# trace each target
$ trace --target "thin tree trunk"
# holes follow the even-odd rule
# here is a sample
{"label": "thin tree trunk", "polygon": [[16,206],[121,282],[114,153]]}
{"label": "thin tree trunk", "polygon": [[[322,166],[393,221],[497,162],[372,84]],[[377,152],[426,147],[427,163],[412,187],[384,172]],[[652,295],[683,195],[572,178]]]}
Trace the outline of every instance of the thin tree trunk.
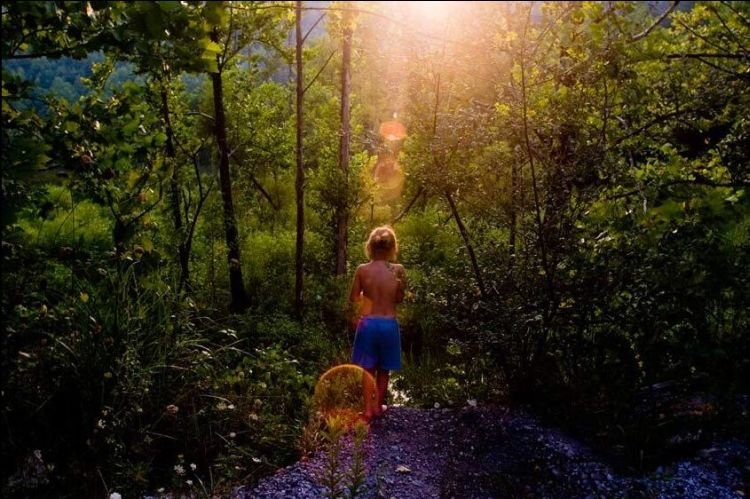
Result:
{"label": "thin tree trunk", "polygon": [[180,277],[179,286],[180,290],[185,286],[189,286],[189,252],[186,242],[183,219],[181,209],[180,169],[176,159],[176,154],[174,132],[172,125],[166,84],[163,84],[161,91],[162,111],[166,134],[165,155],[172,167],[172,174],[170,180],[170,208],[172,213],[175,231],[178,241],[178,263],[180,267]]}
{"label": "thin tree trunk", "polygon": [[474,250],[469,238],[468,231],[463,223],[454,201],[450,192],[446,191],[445,196],[449,204],[453,218],[455,220],[461,236],[469,254],[473,270],[483,299],[487,299],[487,292],[483,281]]}
{"label": "thin tree trunk", "polygon": [[397,216],[393,220],[390,225],[393,225],[398,222],[408,213],[419,198],[424,195],[425,191],[424,186],[420,185],[420,186],[414,196],[411,200]]}
{"label": "thin tree trunk", "polygon": [[295,25],[296,33],[296,125],[296,179],[295,183],[296,199],[296,247],[295,270],[295,312],[298,319],[302,320],[303,310],[303,266],[304,232],[304,180],[303,157],[303,98],[304,94],[303,85],[303,72],[302,49],[303,44],[301,24],[302,18],[302,2],[297,0]]}
{"label": "thin tree trunk", "polygon": [[220,186],[223,208],[225,234],[228,251],[229,274],[231,298],[230,311],[234,313],[240,312],[248,308],[249,302],[243,281],[241,266],[238,232],[232,196],[229,162],[229,153],[226,134],[226,121],[224,111],[223,98],[222,75],[221,71],[211,74],[213,90],[215,124],[215,132],[219,153],[219,174]]}
{"label": "thin tree trunk", "polygon": [[547,304],[543,316],[543,331],[537,343],[536,353],[534,359],[538,359],[545,352],[547,339],[549,332],[548,326],[554,312],[554,284],[548,257],[539,194],[534,158],[529,135],[527,86],[526,77],[526,40],[527,30],[531,20],[531,7],[529,7],[527,18],[523,33],[523,41],[520,67],[522,91],[522,100],[523,136],[530,168],[538,244],[541,255],[541,264],[544,271],[547,290]]}
{"label": "thin tree trunk", "polygon": [[[516,242],[517,220],[518,196],[518,178],[519,174],[517,165],[514,161],[511,167],[511,181],[510,204],[510,219],[509,242],[509,247],[511,256],[515,256],[516,252]],[[512,260],[510,264],[514,264]]]}
{"label": "thin tree trunk", "polygon": [[[548,295],[550,306],[553,301],[554,292],[551,272],[548,263],[548,259],[543,222],[541,214],[541,203],[540,199],[533,152],[531,146],[528,130],[527,95],[525,68],[525,61],[522,59],[520,67],[521,71],[522,97],[523,136],[530,168],[532,184],[532,190],[534,201],[534,210],[537,232],[537,237],[541,254],[542,266],[545,273],[545,280],[548,290]],[[526,31],[524,29],[524,44]]]}
{"label": "thin tree trunk", "polygon": [[336,210],[336,252],[335,275],[342,275],[346,273],[348,242],[348,226],[349,210],[348,203],[350,144],[351,137],[350,116],[351,56],[352,30],[348,16],[345,15],[344,20],[342,56],[341,87],[341,130],[339,154],[339,167],[342,172],[345,195]]}

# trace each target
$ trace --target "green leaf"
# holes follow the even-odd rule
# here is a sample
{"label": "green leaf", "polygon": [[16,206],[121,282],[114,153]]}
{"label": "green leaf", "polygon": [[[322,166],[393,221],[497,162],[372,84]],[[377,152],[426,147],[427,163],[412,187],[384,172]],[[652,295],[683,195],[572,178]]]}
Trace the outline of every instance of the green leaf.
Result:
{"label": "green leaf", "polygon": [[125,135],[131,135],[137,130],[140,123],[139,119],[136,118],[125,125],[122,129],[122,133]]}
{"label": "green leaf", "polygon": [[168,0],[166,1],[157,1],[157,3],[162,11],[169,12],[170,12],[174,10],[180,6],[180,2],[178,1],[172,0]]}
{"label": "green leaf", "polygon": [[203,44],[203,49],[204,47],[205,52],[207,52],[214,55],[220,52],[221,52],[222,48],[220,44],[217,43],[210,40],[205,40]]}
{"label": "green leaf", "polygon": [[142,240],[142,246],[145,252],[149,253],[153,251],[154,249],[154,244],[152,240],[147,238]]}
{"label": "green leaf", "polygon": [[222,2],[215,1],[217,2],[211,1],[213,2],[207,2],[203,12],[205,18],[208,22],[214,26],[221,26],[225,21],[227,16],[226,9]]}

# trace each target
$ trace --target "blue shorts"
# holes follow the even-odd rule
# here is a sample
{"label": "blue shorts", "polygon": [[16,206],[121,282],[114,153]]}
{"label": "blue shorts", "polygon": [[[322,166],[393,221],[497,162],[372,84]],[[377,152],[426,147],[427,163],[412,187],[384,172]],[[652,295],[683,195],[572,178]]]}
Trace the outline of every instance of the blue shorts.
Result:
{"label": "blue shorts", "polygon": [[401,368],[400,332],[398,322],[395,318],[371,316],[364,316],[358,321],[352,354],[352,362],[366,369],[379,368],[386,370],[397,370]]}

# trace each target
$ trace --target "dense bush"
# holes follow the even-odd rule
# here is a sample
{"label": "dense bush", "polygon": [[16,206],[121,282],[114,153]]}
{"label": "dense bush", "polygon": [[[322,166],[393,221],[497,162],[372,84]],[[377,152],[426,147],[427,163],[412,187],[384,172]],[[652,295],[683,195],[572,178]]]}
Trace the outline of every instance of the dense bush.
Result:
{"label": "dense bush", "polygon": [[7,242],[4,249],[5,264],[24,267],[4,282],[3,307],[7,314],[4,372],[8,374],[4,388],[7,427],[13,437],[2,452],[16,473],[8,478],[7,491],[11,496],[66,490],[90,496],[106,476],[108,487],[132,494],[164,488],[191,490],[185,480],[192,480],[194,492],[199,485],[213,492],[262,474],[296,456],[296,441],[306,419],[306,405],[318,373],[337,350],[320,327],[301,330],[298,324],[282,317],[220,320],[196,309],[190,298],[178,296],[158,278],[159,270],[149,270],[148,254],[129,254],[120,262],[98,253],[85,259],[73,254],[64,259]]}

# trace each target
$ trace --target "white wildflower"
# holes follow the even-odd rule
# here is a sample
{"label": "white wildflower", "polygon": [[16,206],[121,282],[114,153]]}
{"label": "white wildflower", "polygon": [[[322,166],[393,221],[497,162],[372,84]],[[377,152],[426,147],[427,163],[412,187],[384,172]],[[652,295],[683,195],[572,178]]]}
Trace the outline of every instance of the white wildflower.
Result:
{"label": "white wildflower", "polygon": [[476,407],[477,405],[477,400],[475,399],[469,399],[468,401],[467,399],[467,404],[472,407]]}
{"label": "white wildflower", "polygon": [[195,471],[197,469],[197,465],[194,463],[190,463],[190,467],[192,471]]}
{"label": "white wildflower", "polygon": [[230,438],[234,438],[236,437],[236,433],[234,432],[230,432],[229,436]]}
{"label": "white wildflower", "polygon": [[161,494],[165,492],[165,488],[163,487],[161,487],[157,489],[157,491],[160,495]]}
{"label": "white wildflower", "polygon": [[230,410],[236,409],[235,408],[234,404],[230,404],[226,407]]}
{"label": "white wildflower", "polygon": [[434,403],[434,408],[437,409],[441,408],[440,407],[440,404],[437,402]]}
{"label": "white wildflower", "polygon": [[174,467],[174,471],[179,475],[184,475],[185,471],[184,467],[182,465],[178,464],[177,463]]}
{"label": "white wildflower", "polygon": [[254,457],[253,456],[252,461],[255,463],[260,463],[263,461],[260,458]]}
{"label": "white wildflower", "polygon": [[193,481],[189,479],[187,481],[186,479],[186,484],[190,486],[194,485],[193,484]]}
{"label": "white wildflower", "polygon": [[117,493],[118,492],[114,492],[110,494],[109,499],[122,499],[122,498],[121,494]]}

